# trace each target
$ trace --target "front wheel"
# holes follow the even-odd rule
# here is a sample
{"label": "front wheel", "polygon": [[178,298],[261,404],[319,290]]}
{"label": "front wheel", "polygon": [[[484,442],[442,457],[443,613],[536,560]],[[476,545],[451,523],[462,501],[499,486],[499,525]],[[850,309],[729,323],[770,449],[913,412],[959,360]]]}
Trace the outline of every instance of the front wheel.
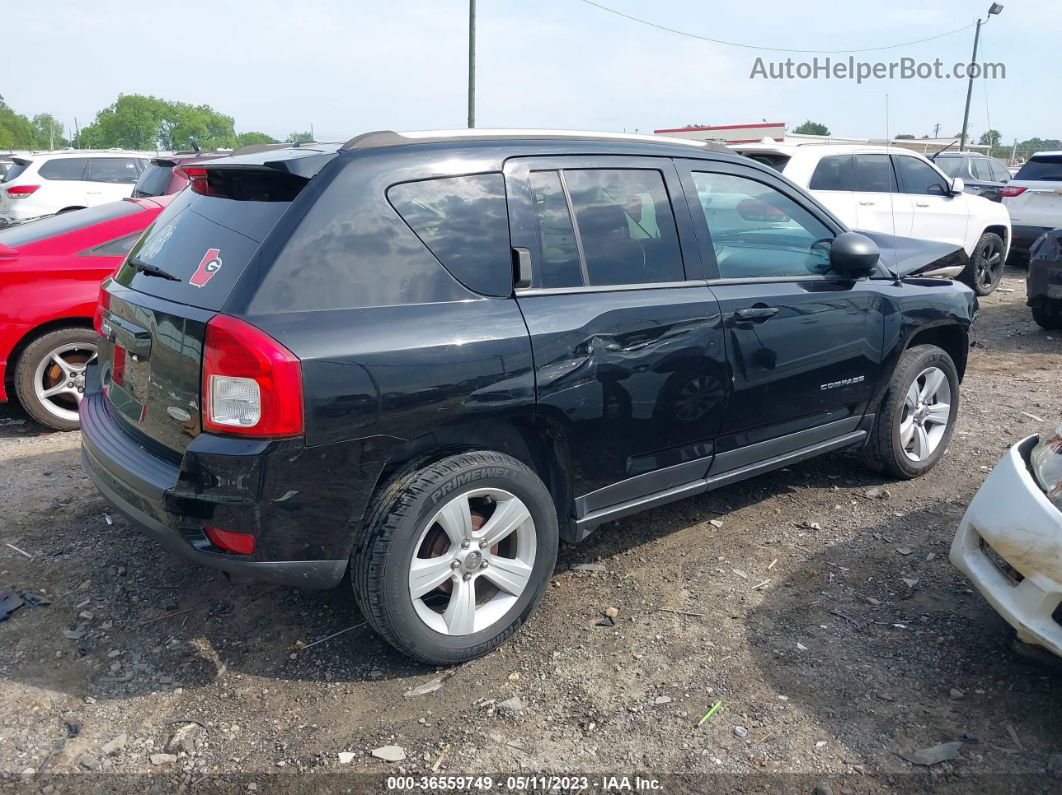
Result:
{"label": "front wheel", "polygon": [[96,358],[96,335],[90,328],[70,327],[55,330],[42,335],[28,345],[19,357],[15,369],[15,382],[16,392],[23,407],[37,422],[57,430],[75,430],[79,428],[78,410],[85,390],[85,372],[87,364]]}
{"label": "front wheel", "polygon": [[980,296],[987,296],[996,290],[1002,278],[1005,262],[1003,255],[1004,251],[1004,243],[1001,237],[994,233],[984,233],[976,245],[968,265],[959,278],[969,285]]}
{"label": "front wheel", "polygon": [[956,368],[950,356],[941,348],[931,345],[919,345],[906,350],[900,358],[883,399],[864,453],[864,461],[872,469],[901,479],[911,479],[923,475],[935,466],[943,456],[952,434],[959,404],[959,383]]}
{"label": "front wheel", "polygon": [[544,483],[527,467],[511,457],[490,450],[454,455],[396,478],[378,496],[369,512],[363,538],[357,543],[351,562],[351,578],[358,605],[374,629],[401,652],[428,664],[457,664],[481,655],[500,645],[520,627],[540,600],[555,565],[558,545],[557,509]]}
{"label": "front wheel", "polygon": [[1048,330],[1057,330],[1062,329],[1062,300],[1057,300],[1045,298],[1041,298],[1033,302],[1031,308],[1034,321],[1041,327]]}

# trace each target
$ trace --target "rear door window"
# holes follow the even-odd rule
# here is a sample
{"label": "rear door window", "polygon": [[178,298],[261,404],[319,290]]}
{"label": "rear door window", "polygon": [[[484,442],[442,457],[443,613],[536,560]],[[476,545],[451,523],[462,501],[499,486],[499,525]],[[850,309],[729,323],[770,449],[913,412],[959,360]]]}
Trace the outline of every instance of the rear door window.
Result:
{"label": "rear door window", "polygon": [[955,177],[965,178],[966,174],[965,170],[966,166],[967,158],[951,157],[939,157],[934,161],[940,169],[947,175],[954,178]]}
{"label": "rear door window", "polygon": [[675,282],[685,280],[685,275],[676,225],[662,172],[646,169],[575,169],[563,171],[584,259],[588,284],[592,286]]}
{"label": "rear door window", "polygon": [[425,180],[394,185],[387,191],[388,200],[413,231],[454,277],[471,289],[487,295],[506,296],[512,293],[512,264],[504,178],[501,173],[484,174]]}
{"label": "rear door window", "polygon": [[990,161],[986,158],[975,158],[972,163],[972,169],[973,175],[977,180],[988,181],[994,181],[994,177],[992,171]]}
{"label": "rear door window", "polygon": [[809,189],[816,190],[847,191],[853,190],[853,157],[849,155],[836,155],[822,158],[816,167],[809,184]]}
{"label": "rear door window", "polygon": [[903,186],[903,192],[907,194],[944,196],[948,194],[948,189],[939,173],[929,165],[914,157],[908,156],[895,156],[894,159],[899,176]]}
{"label": "rear door window", "polygon": [[56,158],[43,163],[38,170],[38,174],[42,177],[50,180],[77,181],[82,180],[88,158]]}
{"label": "rear door window", "polygon": [[1011,178],[1010,172],[998,161],[993,159],[989,161],[994,181],[1001,182],[1008,182]]}
{"label": "rear door window", "polygon": [[529,179],[541,250],[541,255],[534,269],[533,287],[554,288],[581,286],[585,283],[581,260],[566,196],[557,171],[531,172]]}
{"label": "rear door window", "polygon": [[854,155],[854,190],[858,192],[889,193],[897,192],[897,181],[888,155],[881,154]]}
{"label": "rear door window", "polygon": [[1019,171],[1014,178],[1018,180],[1049,181],[1062,181],[1062,155],[1041,155],[1032,157]]}
{"label": "rear door window", "polygon": [[121,184],[135,184],[139,176],[139,168],[136,160],[132,158],[91,158],[88,163],[84,178],[87,181]]}

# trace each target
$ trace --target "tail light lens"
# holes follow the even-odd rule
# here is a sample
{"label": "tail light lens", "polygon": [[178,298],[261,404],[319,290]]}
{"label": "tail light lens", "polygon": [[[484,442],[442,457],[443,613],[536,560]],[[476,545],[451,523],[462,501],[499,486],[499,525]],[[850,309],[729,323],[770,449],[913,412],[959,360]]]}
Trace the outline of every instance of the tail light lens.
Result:
{"label": "tail light lens", "polygon": [[110,299],[110,293],[101,285],[98,295],[98,299],[93,318],[93,326],[96,332],[100,336],[105,336],[103,330],[103,311],[109,309]]}
{"label": "tail light lens", "polygon": [[175,172],[189,181],[189,188],[194,192],[203,195],[216,195],[216,191],[212,189],[208,178],[208,174],[205,168],[198,166],[184,166],[175,168]]}
{"label": "tail light lens", "polygon": [[204,348],[202,380],[202,424],[204,430],[236,435],[273,438],[299,436],[303,433],[303,404],[301,366],[298,359],[277,341],[260,330],[231,316],[217,315],[207,325]]}
{"label": "tail light lens", "polygon": [[213,545],[230,552],[247,555],[253,553],[255,546],[255,538],[252,534],[228,531],[213,527],[204,527],[204,532]]}
{"label": "tail light lens", "polygon": [[1005,198],[1012,198],[1024,193],[1027,189],[1026,187],[1012,186],[1004,186],[1002,190],[1002,196]]}
{"label": "tail light lens", "polygon": [[40,186],[38,185],[18,185],[7,188],[6,192],[9,197],[15,199],[25,198],[38,190]]}

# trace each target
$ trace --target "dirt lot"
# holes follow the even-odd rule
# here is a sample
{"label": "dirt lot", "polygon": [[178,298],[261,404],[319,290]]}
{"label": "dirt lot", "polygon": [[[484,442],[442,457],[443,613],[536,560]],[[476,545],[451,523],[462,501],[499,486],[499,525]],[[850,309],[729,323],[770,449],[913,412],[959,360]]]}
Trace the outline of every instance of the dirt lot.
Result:
{"label": "dirt lot", "polygon": [[[943,464],[924,480],[890,484],[864,472],[850,453],[836,454],[603,527],[581,546],[565,548],[542,607],[515,640],[489,656],[453,669],[435,670],[407,662],[363,626],[347,592],[311,593],[245,581],[237,583],[169,555],[109,511],[80,469],[78,434],[43,433],[17,407],[0,407],[0,585],[48,595],[50,606],[21,608],[0,628],[0,788],[50,792],[81,787],[145,789],[146,778],[99,773],[153,774],[157,791],[331,787],[384,790],[382,775],[397,773],[697,773],[672,788],[811,790],[821,783],[853,791],[947,787],[960,791],[1007,789],[1048,790],[1062,788],[1062,671],[1014,651],[1008,628],[949,565],[947,549],[965,505],[1005,448],[1041,425],[1026,414],[1062,418],[1062,338],[1035,327],[1024,302],[1023,273],[1009,270],[1001,291],[983,301],[956,434]],[[913,767],[904,756],[955,739],[965,742],[958,758],[929,768]],[[387,744],[403,747],[406,760],[388,763],[369,754]],[[186,735],[175,759],[161,757],[176,731]],[[607,606],[620,610],[614,628],[597,625]],[[439,678],[442,685],[418,696],[409,692]],[[601,572],[572,568],[600,563]]]}

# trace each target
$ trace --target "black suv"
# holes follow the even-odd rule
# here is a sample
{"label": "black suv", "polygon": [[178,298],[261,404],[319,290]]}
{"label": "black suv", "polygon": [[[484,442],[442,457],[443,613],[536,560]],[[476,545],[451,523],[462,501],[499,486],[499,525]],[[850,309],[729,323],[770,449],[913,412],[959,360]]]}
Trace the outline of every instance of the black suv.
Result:
{"label": "black suv", "polygon": [[575,543],[603,523],[840,448],[858,445],[870,466],[904,479],[924,474],[941,458],[953,429],[976,298],[964,285],[911,275],[960,251],[951,246],[882,237],[882,246],[847,229],[815,200],[772,169],[711,145],[645,137],[531,133],[409,134],[378,132],[336,146],[270,147],[209,163],[157,219],[101,292],[96,325],[102,337],[81,410],[84,467],[108,501],[167,547],[206,566],[319,589],[339,583],[349,566],[356,602],[373,627],[400,650],[423,661],[452,664],[489,651],[515,632],[536,605],[553,570],[560,538]]}
{"label": "black suv", "polygon": [[1012,179],[1012,175],[998,159],[981,154],[968,151],[964,152],[942,152],[930,158],[949,177],[964,179],[965,192],[981,196],[992,201],[1001,202],[1005,185]]}

